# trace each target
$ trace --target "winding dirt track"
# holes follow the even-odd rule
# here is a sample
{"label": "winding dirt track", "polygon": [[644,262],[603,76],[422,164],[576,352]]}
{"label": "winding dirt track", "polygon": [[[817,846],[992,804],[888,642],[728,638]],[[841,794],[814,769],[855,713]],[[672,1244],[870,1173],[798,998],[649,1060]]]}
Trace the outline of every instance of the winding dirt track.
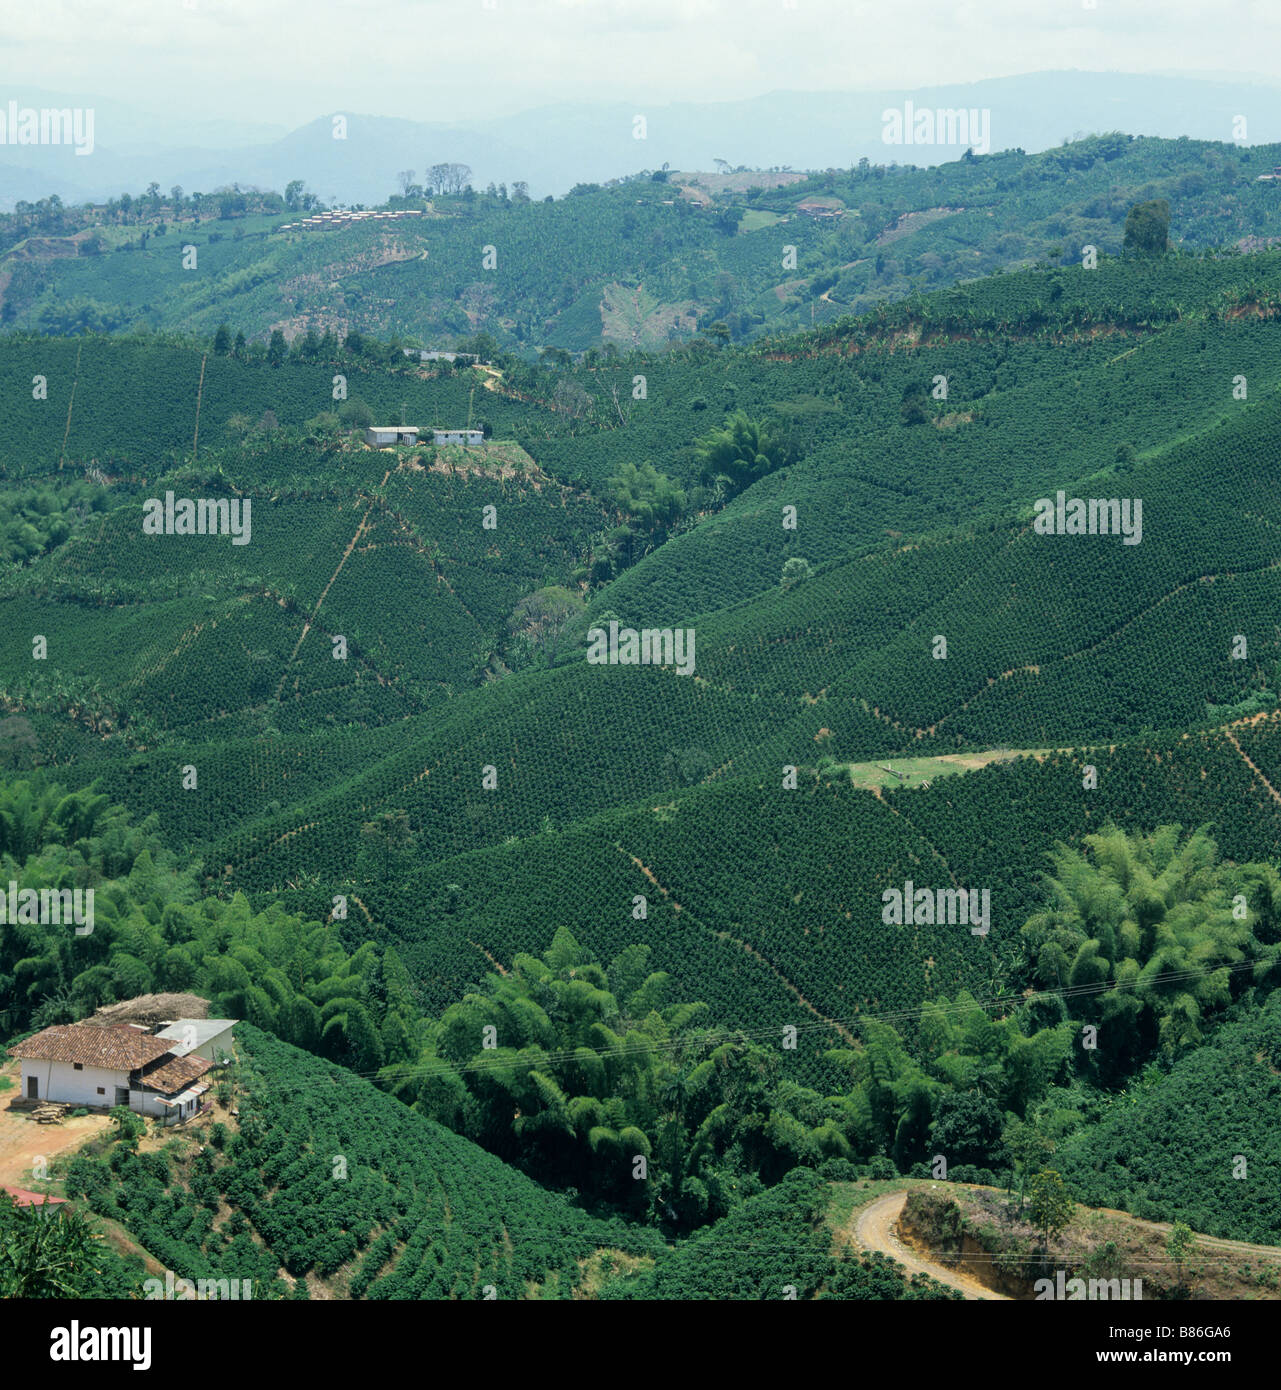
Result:
{"label": "winding dirt track", "polygon": [[870,1203],[858,1215],[854,1233],[857,1244],[867,1250],[878,1251],[893,1258],[905,1267],[910,1274],[922,1273],[960,1292],[969,1300],[1008,1300],[1007,1296],[987,1288],[966,1274],[925,1260],[902,1241],[895,1231],[908,1194],[900,1191],[888,1194]]}

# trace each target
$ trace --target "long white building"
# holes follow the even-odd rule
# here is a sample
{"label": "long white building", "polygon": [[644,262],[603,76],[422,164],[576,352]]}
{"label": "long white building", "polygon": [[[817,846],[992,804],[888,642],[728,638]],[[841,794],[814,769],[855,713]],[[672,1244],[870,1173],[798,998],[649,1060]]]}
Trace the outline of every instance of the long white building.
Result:
{"label": "long white building", "polygon": [[234,1020],[180,1019],[164,1028],[164,1036],[133,1024],[102,1025],[87,1023],[52,1026],[9,1049],[10,1054],[21,1061],[23,1099],[57,1102],[79,1107],[110,1108],[120,1104],[170,1125],[195,1114],[210,1083],[204,1079],[218,1053],[231,1055]]}

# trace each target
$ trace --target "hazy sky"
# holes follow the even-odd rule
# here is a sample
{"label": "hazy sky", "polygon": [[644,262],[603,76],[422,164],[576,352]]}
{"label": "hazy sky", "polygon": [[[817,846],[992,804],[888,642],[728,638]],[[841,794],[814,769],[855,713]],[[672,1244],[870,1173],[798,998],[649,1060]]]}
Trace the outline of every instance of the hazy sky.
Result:
{"label": "hazy sky", "polygon": [[20,98],[24,86],[111,97],[148,110],[178,109],[189,119],[230,118],[292,127],[334,110],[431,120],[470,120],[578,98],[657,103],[682,99],[722,100],[772,91],[914,86],[1055,69],[1233,75],[1262,73],[1281,52],[1281,0],[942,0],[497,0],[32,0],[0,0],[0,96]]}

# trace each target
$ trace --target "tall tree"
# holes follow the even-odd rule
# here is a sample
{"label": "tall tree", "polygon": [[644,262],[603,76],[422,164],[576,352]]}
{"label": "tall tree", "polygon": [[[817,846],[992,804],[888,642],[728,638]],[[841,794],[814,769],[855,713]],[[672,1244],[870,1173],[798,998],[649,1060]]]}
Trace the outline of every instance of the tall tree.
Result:
{"label": "tall tree", "polygon": [[1040,1229],[1047,1245],[1068,1227],[1074,1212],[1074,1204],[1060,1174],[1055,1170],[1047,1169],[1039,1172],[1032,1178],[1030,1190],[1030,1213],[1033,1220]]}
{"label": "tall tree", "polygon": [[615,503],[639,529],[652,536],[663,536],[680,518],[686,505],[686,496],[678,484],[647,462],[639,466],[633,463],[624,464],[609,483]]}
{"label": "tall tree", "polygon": [[795,461],[800,455],[793,445],[778,435],[770,423],[751,419],[741,410],[727,418],[723,425],[697,441],[695,451],[703,479],[714,484],[724,497],[731,497],[770,473]]}
{"label": "tall tree", "polygon": [[1156,199],[1134,205],[1127,215],[1124,232],[1123,249],[1149,255],[1163,255],[1168,248],[1171,213],[1169,203],[1164,199]]}
{"label": "tall tree", "polygon": [[[1183,838],[1181,826],[1163,826],[1152,835],[1127,835],[1112,825],[1085,837],[1082,851],[1059,844],[1052,857],[1053,871],[1046,880],[1051,904],[1023,925],[1023,936],[1034,962],[1035,978],[1049,990],[1073,990],[1073,1012],[1107,1032],[1108,1046],[1091,1051],[1092,1064],[1110,1078],[1132,1066],[1136,1056],[1156,1045],[1169,1055],[1200,1040],[1206,1016],[1232,1002],[1234,978],[1241,989],[1276,978],[1281,967],[1281,949],[1275,941],[1261,941],[1253,929],[1261,914],[1250,904],[1264,898],[1268,880],[1253,870],[1220,863],[1217,845],[1205,827]],[[1239,969],[1228,968],[1254,961],[1253,981]]]}

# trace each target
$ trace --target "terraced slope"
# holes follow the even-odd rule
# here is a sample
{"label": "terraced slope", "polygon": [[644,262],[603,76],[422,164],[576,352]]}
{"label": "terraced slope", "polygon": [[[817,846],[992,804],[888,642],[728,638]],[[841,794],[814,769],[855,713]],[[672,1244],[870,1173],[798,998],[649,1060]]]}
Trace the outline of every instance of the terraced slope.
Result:
{"label": "terraced slope", "polygon": [[144,1248],[180,1277],[251,1280],[255,1298],[293,1296],[299,1283],[318,1296],[384,1299],[569,1297],[583,1276],[583,1265],[599,1251],[616,1249],[639,1256],[661,1248],[654,1234],[592,1219],[483,1151],[408,1109],[361,1077],[242,1024],[236,1029],[240,1053],[235,1132],[183,1131],[176,1152],[161,1150],[135,1155],[118,1148],[107,1163],[82,1155],[67,1171],[68,1191],[87,1194],[95,1212],[120,1220]]}

